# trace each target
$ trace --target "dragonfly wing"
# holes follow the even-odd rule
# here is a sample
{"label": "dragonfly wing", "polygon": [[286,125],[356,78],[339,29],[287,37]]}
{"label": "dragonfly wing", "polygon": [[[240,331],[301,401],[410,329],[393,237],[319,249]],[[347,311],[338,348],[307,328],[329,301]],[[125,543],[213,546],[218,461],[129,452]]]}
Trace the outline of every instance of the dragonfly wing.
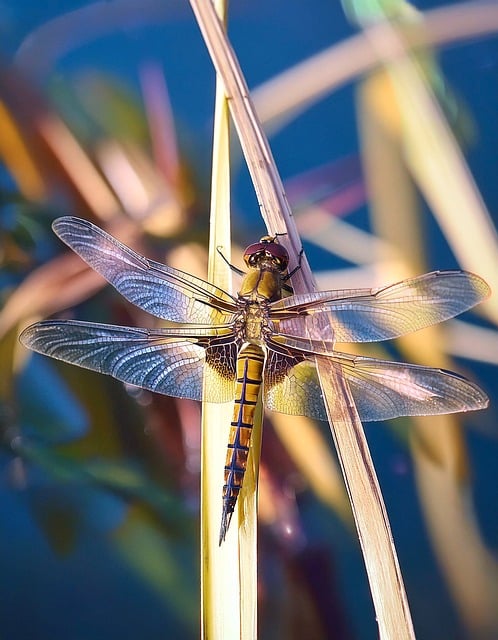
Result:
{"label": "dragonfly wing", "polygon": [[156,317],[176,322],[215,323],[228,323],[236,310],[235,301],[229,294],[199,278],[148,259],[135,252],[90,222],[74,217],[63,217],[56,220],[53,224],[54,231],[65,243],[121,293],[130,302]]}
{"label": "dragonfly wing", "polygon": [[342,373],[348,380],[361,417],[366,421],[384,420],[400,416],[416,416],[445,414],[482,409],[488,405],[489,399],[479,386],[452,372],[423,366],[379,360],[345,354],[337,354],[334,364],[339,364]]}
{"label": "dragonfly wing", "polygon": [[314,362],[299,355],[286,354],[282,351],[277,351],[269,348],[268,352],[263,385],[265,408],[289,415],[304,415],[319,420],[327,420],[322,394]]}
{"label": "dragonfly wing", "polygon": [[[394,338],[449,319],[471,308],[489,296],[490,288],[480,277],[465,271],[436,271],[403,281],[383,288],[317,292],[296,295],[282,299],[272,304],[271,318],[279,321],[277,332],[297,336],[305,336],[311,328],[312,318],[329,312],[335,342],[372,342]],[[326,339],[331,339],[329,334]]]}
{"label": "dragonfly wing", "polygon": [[23,344],[33,350],[60,360],[112,376],[124,382],[170,396],[202,400],[203,373],[206,366],[210,368],[210,374],[215,377],[216,384],[210,384],[208,395],[204,400],[214,402],[224,402],[233,400],[234,394],[235,366],[237,349],[233,337],[209,337],[207,327],[200,331],[165,329],[152,330],[75,321],[45,321],[30,326],[22,333],[20,338]]}
{"label": "dragonfly wing", "polygon": [[[448,371],[420,366],[355,356],[337,352],[327,358],[347,380],[360,416],[363,421],[385,420],[401,416],[432,415],[482,409],[488,405],[488,397],[478,386],[458,375]],[[271,409],[293,415],[304,415],[323,420],[327,419],[321,390],[314,362],[302,354],[286,353],[279,348],[275,353],[270,347],[268,361],[269,371],[265,379],[266,389],[266,405]]]}

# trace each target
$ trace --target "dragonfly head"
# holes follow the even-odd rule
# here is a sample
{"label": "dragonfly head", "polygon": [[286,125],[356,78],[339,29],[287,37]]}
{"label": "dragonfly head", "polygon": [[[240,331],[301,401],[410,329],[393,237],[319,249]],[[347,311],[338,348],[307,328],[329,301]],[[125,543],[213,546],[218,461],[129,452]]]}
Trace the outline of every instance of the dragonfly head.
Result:
{"label": "dragonfly head", "polygon": [[287,269],[289,261],[289,257],[288,253],[284,247],[276,242],[276,238],[271,236],[263,236],[258,243],[251,244],[245,249],[244,256],[245,263],[250,267],[257,267],[260,262],[264,259],[271,260],[282,273]]}

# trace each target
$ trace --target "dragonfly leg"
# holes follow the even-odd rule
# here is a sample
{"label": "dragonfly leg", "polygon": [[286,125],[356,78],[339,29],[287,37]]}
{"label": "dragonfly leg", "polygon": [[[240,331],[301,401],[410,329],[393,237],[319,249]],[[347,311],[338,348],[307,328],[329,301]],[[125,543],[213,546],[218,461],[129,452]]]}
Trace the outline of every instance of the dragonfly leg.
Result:
{"label": "dragonfly leg", "polygon": [[245,276],[245,272],[231,264],[225,256],[222,251],[222,247],[218,246],[216,249],[218,253],[223,260],[229,267],[231,270],[241,276]]}
{"label": "dragonfly leg", "polygon": [[304,248],[301,248],[298,258],[298,263],[294,269],[293,269],[282,278],[282,281],[285,282],[289,280],[299,269],[301,269],[302,258],[304,254]]}

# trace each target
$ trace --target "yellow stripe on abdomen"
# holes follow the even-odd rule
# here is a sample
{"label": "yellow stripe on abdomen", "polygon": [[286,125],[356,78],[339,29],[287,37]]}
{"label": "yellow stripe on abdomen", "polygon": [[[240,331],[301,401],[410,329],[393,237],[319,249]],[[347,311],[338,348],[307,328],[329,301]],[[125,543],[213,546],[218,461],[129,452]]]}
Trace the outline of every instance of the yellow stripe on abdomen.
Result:
{"label": "yellow stripe on abdomen", "polygon": [[259,345],[247,343],[240,350],[237,360],[237,375],[234,411],[231,423],[224,475],[222,519],[220,533],[220,544],[225,538],[230,521],[243,481],[245,473],[254,420],[254,414],[261,387],[265,360],[265,352]]}

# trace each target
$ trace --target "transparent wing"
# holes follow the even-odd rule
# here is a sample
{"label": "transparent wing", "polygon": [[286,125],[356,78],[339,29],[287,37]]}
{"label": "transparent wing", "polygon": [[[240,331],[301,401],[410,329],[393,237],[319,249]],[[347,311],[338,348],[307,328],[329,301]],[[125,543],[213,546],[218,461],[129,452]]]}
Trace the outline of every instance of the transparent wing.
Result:
{"label": "transparent wing", "polygon": [[148,259],[130,249],[90,222],[74,217],[62,217],[53,222],[54,233],[94,269],[105,278],[130,302],[156,317],[176,322],[215,323],[228,323],[236,309],[234,300],[229,294],[199,278]]}
{"label": "transparent wing", "polygon": [[156,392],[176,397],[202,400],[203,372],[207,365],[217,384],[210,384],[208,395],[204,400],[212,402],[226,402],[234,399],[235,364],[237,351],[233,336],[228,335],[223,338],[210,336],[210,329],[206,327],[196,330],[184,328],[152,330],[75,321],[44,321],[30,326],[20,335],[23,344],[33,350],[60,360],[115,377],[119,380]]}
{"label": "transparent wing", "polygon": [[321,314],[330,313],[333,332],[320,333],[325,339],[340,342],[371,342],[394,338],[451,318],[471,308],[489,296],[490,288],[479,276],[463,271],[436,271],[383,288],[317,292],[291,296],[271,304],[271,319],[279,320],[277,329],[278,333],[296,336],[306,336],[313,323],[318,321]]}
{"label": "transparent wing", "polygon": [[[327,358],[348,381],[361,419],[365,421],[385,420],[401,416],[432,415],[482,409],[488,405],[488,397],[478,386],[452,372],[420,366],[361,357],[336,352]],[[265,404],[270,409],[292,415],[303,415],[322,420],[327,420],[320,386],[314,361],[306,358],[304,354],[294,354],[270,350],[265,380]]]}

